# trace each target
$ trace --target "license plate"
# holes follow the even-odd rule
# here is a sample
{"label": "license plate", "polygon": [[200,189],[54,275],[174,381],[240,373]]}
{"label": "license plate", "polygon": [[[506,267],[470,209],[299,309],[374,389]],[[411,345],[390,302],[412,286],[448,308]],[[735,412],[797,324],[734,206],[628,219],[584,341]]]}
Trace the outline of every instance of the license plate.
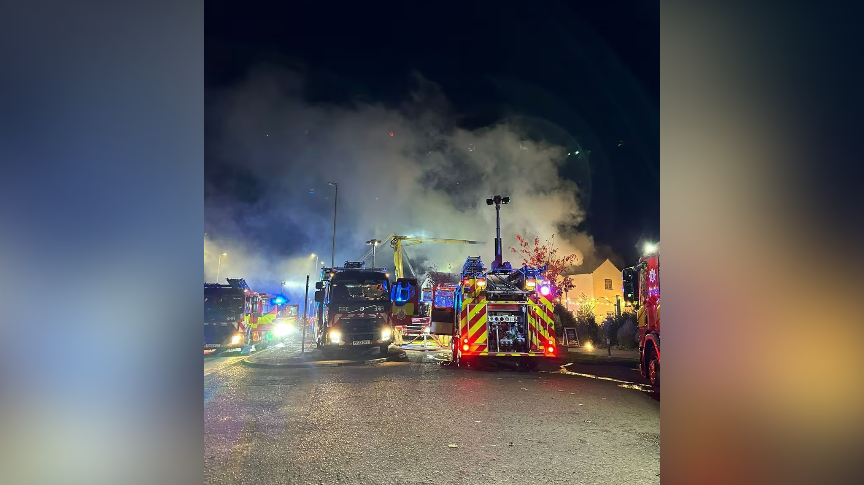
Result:
{"label": "license plate", "polygon": [[366,345],[371,344],[371,340],[362,340],[360,341],[353,341],[352,344],[355,345]]}
{"label": "license plate", "polygon": [[216,348],[221,347],[221,344],[205,344],[204,348]]}

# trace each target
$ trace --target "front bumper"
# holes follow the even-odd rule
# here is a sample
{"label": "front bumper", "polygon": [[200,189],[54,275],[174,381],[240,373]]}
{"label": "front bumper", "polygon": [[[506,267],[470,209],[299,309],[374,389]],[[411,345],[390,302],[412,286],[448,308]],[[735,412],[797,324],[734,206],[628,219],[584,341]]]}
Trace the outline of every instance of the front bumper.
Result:
{"label": "front bumper", "polygon": [[243,345],[242,342],[239,344],[235,344],[225,343],[221,344],[217,343],[204,343],[204,349],[205,350],[238,349],[242,348]]}
{"label": "front bumper", "polygon": [[[392,338],[388,340],[372,340],[364,339],[352,340],[350,336],[342,338],[344,339],[337,344],[327,341],[322,346],[337,348],[358,348],[369,347],[369,348],[385,344],[392,344],[395,342]],[[365,342],[363,343],[355,343],[356,342]]]}

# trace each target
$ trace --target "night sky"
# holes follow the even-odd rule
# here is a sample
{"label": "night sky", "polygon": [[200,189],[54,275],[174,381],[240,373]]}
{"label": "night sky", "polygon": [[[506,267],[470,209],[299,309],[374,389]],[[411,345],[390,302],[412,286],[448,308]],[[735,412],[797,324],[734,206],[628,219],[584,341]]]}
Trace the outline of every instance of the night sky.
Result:
{"label": "night sky", "polygon": [[[302,96],[310,103],[349,103],[358,101],[396,106],[409,96],[415,73],[439,86],[460,126],[469,129],[491,125],[502,120],[520,120],[528,137],[545,139],[582,155],[561,167],[561,175],[580,186],[579,202],[588,214],[577,229],[588,233],[622,262],[632,265],[644,240],[659,240],[659,2],[635,1],[607,2],[478,2],[381,3],[273,2],[270,6],[210,0],[206,9],[206,80],[208,104],[214,91],[238,85],[251,68],[262,64],[283,66],[303,73],[307,80]],[[221,197],[242,197],[254,187],[253,177],[237,168],[237,160],[213,147],[220,136],[208,114],[205,196],[211,197],[215,186]]]}

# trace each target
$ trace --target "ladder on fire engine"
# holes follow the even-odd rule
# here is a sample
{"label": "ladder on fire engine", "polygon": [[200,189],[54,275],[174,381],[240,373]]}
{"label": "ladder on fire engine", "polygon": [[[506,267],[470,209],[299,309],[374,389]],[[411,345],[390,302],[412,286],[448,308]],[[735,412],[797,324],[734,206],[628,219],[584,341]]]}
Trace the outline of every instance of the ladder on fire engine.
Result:
{"label": "ladder on fire engine", "polygon": [[449,348],[450,342],[449,343],[450,336],[440,335],[436,335],[422,331],[418,334],[413,334],[408,337],[411,339],[406,342],[405,336],[401,328],[397,327],[394,333],[394,345],[403,349],[414,350],[440,350]]}
{"label": "ladder on fire engine", "polygon": [[[403,338],[401,332],[397,332],[395,345],[403,349],[416,350],[439,350],[448,349],[450,336],[428,334],[424,332],[419,335],[412,335],[411,340],[406,342]],[[420,347],[419,349],[415,347]]]}

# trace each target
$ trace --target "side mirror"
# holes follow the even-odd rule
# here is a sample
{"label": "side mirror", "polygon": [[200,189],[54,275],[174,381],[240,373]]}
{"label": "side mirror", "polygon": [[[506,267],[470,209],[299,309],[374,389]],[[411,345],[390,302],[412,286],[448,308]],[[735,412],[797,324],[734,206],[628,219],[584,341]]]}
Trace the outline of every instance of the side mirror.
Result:
{"label": "side mirror", "polygon": [[320,303],[324,301],[324,291],[323,291],[319,289],[319,290],[315,292],[314,298],[315,302],[316,302]]}
{"label": "side mirror", "polygon": [[323,282],[319,281],[315,283],[315,287],[318,291],[319,290],[323,289]]}

